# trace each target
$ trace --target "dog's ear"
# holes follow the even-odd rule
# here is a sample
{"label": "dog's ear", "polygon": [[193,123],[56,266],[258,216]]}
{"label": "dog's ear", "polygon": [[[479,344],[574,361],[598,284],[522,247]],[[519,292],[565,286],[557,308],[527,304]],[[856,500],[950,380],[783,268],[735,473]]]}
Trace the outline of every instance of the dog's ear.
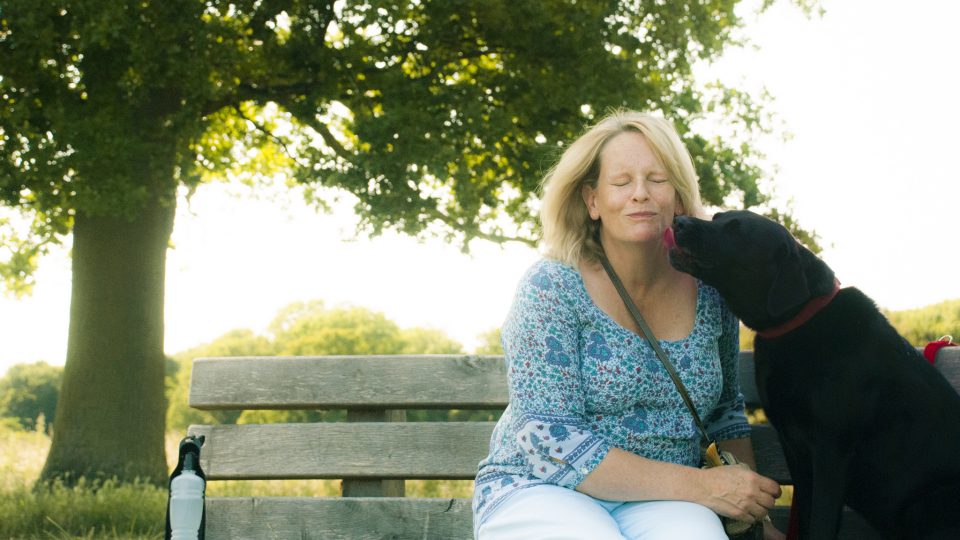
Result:
{"label": "dog's ear", "polygon": [[799,252],[796,245],[781,245],[776,257],[777,272],[767,295],[767,309],[770,316],[778,317],[808,300],[810,296],[809,289]]}

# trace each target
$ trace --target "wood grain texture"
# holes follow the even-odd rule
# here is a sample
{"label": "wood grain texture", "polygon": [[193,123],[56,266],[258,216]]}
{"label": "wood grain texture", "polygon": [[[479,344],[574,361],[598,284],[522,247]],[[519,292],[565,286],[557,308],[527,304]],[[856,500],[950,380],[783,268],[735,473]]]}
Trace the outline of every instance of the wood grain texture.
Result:
{"label": "wood grain texture", "polygon": [[465,409],[504,408],[508,401],[504,360],[500,356],[423,355],[419,356],[262,357],[204,358],[194,360],[190,392],[190,406],[200,409],[339,409],[359,408],[404,409],[432,408]]}
{"label": "wood grain texture", "polygon": [[[501,356],[428,355],[422,356],[259,357],[203,358],[194,361],[190,394],[190,406],[200,409],[279,409],[372,408],[376,409],[431,408],[453,409],[502,408],[508,403],[505,365]],[[742,391],[749,406],[758,406],[760,401],[754,378],[753,351],[741,351],[740,356],[740,375]],[[960,388],[960,346],[940,349],[935,364],[955,388]]]}
{"label": "wood grain texture", "polygon": [[474,479],[478,464],[487,453],[494,422],[421,422],[399,423],[364,422],[360,423],[333,423],[191,426],[188,433],[206,436],[201,453],[201,465],[209,479],[349,478],[372,479],[423,478]]}
{"label": "wood grain texture", "polygon": [[[474,479],[478,464],[486,455],[494,422],[441,423],[418,422],[414,423],[358,423],[191,426],[189,433],[207,437],[201,452],[201,465],[209,479],[343,478],[372,480],[405,478]],[[775,430],[769,426],[754,426],[752,439],[759,472],[784,484],[792,483]],[[373,496],[375,492],[356,492]]]}
{"label": "wood grain texture", "polygon": [[206,499],[207,516],[205,534],[207,540],[250,540],[291,539],[344,540],[418,539],[427,540],[472,539],[472,516],[469,499],[367,498],[333,498],[232,497]]}
{"label": "wood grain texture", "polygon": [[761,474],[777,481],[781,484],[788,485],[793,483],[786,462],[776,431],[771,425],[753,425],[751,429],[751,440],[757,465],[757,471]]}
{"label": "wood grain texture", "polygon": [[[354,478],[341,480],[341,496],[348,497],[403,497],[405,493],[405,484],[403,479],[363,479]],[[347,422],[401,422],[406,420],[406,410],[373,409],[365,410],[347,410]]]}
{"label": "wood grain texture", "polygon": [[954,346],[950,347],[945,347],[939,350],[934,364],[951,384],[956,389],[960,390],[960,346]]}

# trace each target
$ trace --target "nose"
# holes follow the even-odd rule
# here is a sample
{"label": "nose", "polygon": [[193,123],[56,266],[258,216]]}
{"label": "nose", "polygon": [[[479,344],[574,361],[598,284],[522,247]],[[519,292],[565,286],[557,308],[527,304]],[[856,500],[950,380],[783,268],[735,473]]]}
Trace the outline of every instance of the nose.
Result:
{"label": "nose", "polygon": [[685,228],[691,225],[693,219],[688,216],[676,216],[673,221],[672,226],[675,234],[680,232]]}
{"label": "nose", "polygon": [[636,186],[633,193],[633,199],[636,201],[643,201],[649,199],[649,193],[647,187],[647,183],[641,179],[639,181],[635,182]]}

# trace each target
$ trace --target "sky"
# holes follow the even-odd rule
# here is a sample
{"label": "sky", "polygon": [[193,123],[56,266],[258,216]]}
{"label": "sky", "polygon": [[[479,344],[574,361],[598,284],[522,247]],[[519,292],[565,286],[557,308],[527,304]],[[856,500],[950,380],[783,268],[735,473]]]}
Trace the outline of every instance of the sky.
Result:
{"label": "sky", "polygon": [[[960,16],[960,2],[949,0],[824,0],[825,15],[808,18],[797,8],[782,1],[758,17],[745,12],[750,48],[729,50],[717,64],[703,69],[702,74],[736,87],[767,90],[775,99],[769,106],[793,137],[786,141],[773,137],[759,143],[775,166],[776,201],[790,203],[801,226],[817,231],[825,248],[820,256],[833,268],[844,286],[857,286],[884,308],[899,310],[960,298],[960,249],[957,245],[960,168],[953,165],[960,141],[960,34],[954,27]],[[168,257],[166,301],[166,353],[172,354],[212,340],[233,328],[247,328],[262,334],[279,309],[295,301],[322,299],[328,306],[353,305],[380,311],[402,327],[420,326],[441,329],[472,351],[478,335],[501,325],[522,272],[540,256],[530,247],[474,242],[470,256],[438,240],[421,242],[395,234],[352,240],[350,209],[336,209],[333,215],[319,215],[291,196],[253,198],[245,188],[221,185],[202,186],[189,201],[181,201]],[[64,364],[70,295],[70,262],[65,248],[42,259],[33,296],[18,300],[0,296],[0,374],[13,364],[39,361]]]}

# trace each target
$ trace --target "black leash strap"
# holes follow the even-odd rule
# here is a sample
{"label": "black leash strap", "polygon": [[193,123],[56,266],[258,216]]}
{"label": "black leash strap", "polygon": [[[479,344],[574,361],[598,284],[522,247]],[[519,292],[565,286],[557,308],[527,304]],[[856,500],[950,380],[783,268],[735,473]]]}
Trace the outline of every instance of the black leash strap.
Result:
{"label": "black leash strap", "polygon": [[693,417],[696,425],[707,446],[716,443],[708,435],[704,425],[685,387],[671,362],[648,326],[617,275],[605,255],[601,254],[600,261],[610,278],[631,315],[646,339],[652,347],[674,383],[683,400]]}

